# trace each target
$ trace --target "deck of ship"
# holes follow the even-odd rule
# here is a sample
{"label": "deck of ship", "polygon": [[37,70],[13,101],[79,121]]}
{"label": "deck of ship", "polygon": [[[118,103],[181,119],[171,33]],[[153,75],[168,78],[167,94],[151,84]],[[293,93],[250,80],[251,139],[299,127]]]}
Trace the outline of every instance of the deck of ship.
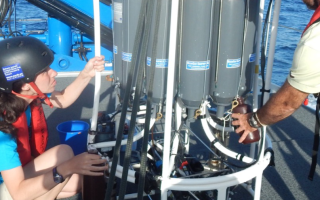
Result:
{"label": "deck of ship", "polygon": [[[275,156],[275,167],[267,167],[263,174],[261,199],[272,200],[286,200],[293,199],[306,200],[308,199],[313,200],[320,199],[319,184],[320,186],[320,167],[317,165],[314,181],[309,181],[307,177],[308,176],[311,160],[310,156],[312,151],[315,119],[314,111],[302,106],[293,115],[278,123],[267,128],[267,132],[271,139]],[[88,122],[92,115],[91,111],[93,105],[94,81],[93,79],[76,102],[68,108],[64,109],[51,109],[45,106],[45,112],[48,120],[49,132],[49,139],[48,148],[53,146],[59,144],[59,135],[56,130],[56,127],[59,123],[70,120],[83,120]],[[112,95],[112,89],[110,82],[105,81],[103,76],[102,83],[99,111],[105,111],[112,112],[114,105],[114,98]],[[237,187],[234,191],[233,199],[240,199],[246,200],[253,199],[248,192],[244,191],[243,187]],[[241,151],[248,152],[248,145],[242,145],[237,143],[238,136],[231,134],[230,148],[233,144],[235,148],[241,148]],[[62,89],[74,79],[72,78],[57,78],[57,90]],[[197,151],[207,152],[204,148]],[[198,126],[196,122],[194,126]]]}

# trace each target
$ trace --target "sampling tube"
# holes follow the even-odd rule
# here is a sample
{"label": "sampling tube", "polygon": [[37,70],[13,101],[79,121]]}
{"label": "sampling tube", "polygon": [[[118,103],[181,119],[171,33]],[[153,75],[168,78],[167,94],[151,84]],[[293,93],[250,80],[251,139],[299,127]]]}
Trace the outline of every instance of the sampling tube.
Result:
{"label": "sampling tube", "polygon": [[242,58],[242,68],[240,84],[238,95],[243,97],[251,91],[253,86],[254,74],[256,57],[256,50],[257,42],[261,38],[257,36],[257,27],[259,18],[259,7],[260,1],[258,0],[248,0],[247,11],[248,15],[247,14],[246,22],[244,46],[244,50]]}
{"label": "sampling tube", "polygon": [[180,43],[180,85],[179,96],[186,107],[193,108],[199,108],[202,101],[207,99],[209,88],[210,69],[211,41],[211,35],[212,21],[211,16],[213,1],[193,0],[185,0],[182,4],[182,15]]}
{"label": "sampling tube", "polygon": [[224,107],[230,105],[232,100],[237,96],[240,80],[241,64],[241,60],[243,48],[243,40],[245,16],[246,0],[230,0],[226,1],[222,0],[223,1],[215,1],[214,10],[214,14],[213,39],[211,63],[213,67],[210,84],[210,94],[212,97],[213,103],[217,105],[218,109],[217,113],[223,113]]}
{"label": "sampling tube", "polygon": [[[159,27],[158,36],[158,41],[156,49],[156,63],[154,75],[153,85],[152,102],[158,104],[160,103],[163,104],[164,98],[166,91],[166,86],[168,66],[169,36],[170,16],[171,0],[162,0],[160,15]],[[150,36],[147,55],[146,66],[146,89],[150,88],[149,87],[149,82],[151,70],[152,51],[153,47],[153,42],[155,34],[156,16],[156,12],[154,12],[153,15],[152,28],[150,32]],[[155,8],[157,5],[155,3]],[[158,8],[154,9],[155,10]]]}
{"label": "sampling tube", "polygon": [[[122,47],[123,47],[122,52],[122,74],[123,80],[121,88],[121,94],[124,94],[125,91],[127,86],[127,81],[128,75],[130,71],[131,62],[133,49],[135,41],[136,33],[139,17],[142,0],[123,0],[123,16],[122,27],[123,33],[122,31],[123,36]],[[134,74],[133,79],[133,87],[136,85],[135,82],[137,76],[138,75]]]}
{"label": "sampling tube", "polygon": [[[94,99],[92,113],[91,127],[90,131],[96,131],[97,127],[98,112],[99,106],[100,97],[101,79],[101,74],[100,72],[96,72],[95,77],[95,82]],[[95,0],[93,1],[94,13],[94,23],[95,41],[94,39],[95,47],[95,56],[100,56],[101,54],[101,47],[100,28],[100,13],[99,0]],[[93,143],[94,139],[94,134],[88,134],[88,143]]]}
{"label": "sampling tube", "polygon": [[113,77],[116,84],[120,84],[120,88],[123,84],[123,80],[122,63],[122,43],[123,39],[122,35],[123,23],[122,24],[123,18],[123,0],[113,0],[113,51],[113,57],[114,55],[113,63],[113,67],[114,73]]}

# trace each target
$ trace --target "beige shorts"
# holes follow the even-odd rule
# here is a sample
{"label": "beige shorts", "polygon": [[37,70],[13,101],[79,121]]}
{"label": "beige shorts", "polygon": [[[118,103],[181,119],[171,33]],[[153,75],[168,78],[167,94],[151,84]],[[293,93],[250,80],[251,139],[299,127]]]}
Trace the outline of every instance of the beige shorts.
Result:
{"label": "beige shorts", "polygon": [[0,199],[3,200],[13,200],[8,190],[7,189],[6,185],[3,183],[1,184],[0,185]]}

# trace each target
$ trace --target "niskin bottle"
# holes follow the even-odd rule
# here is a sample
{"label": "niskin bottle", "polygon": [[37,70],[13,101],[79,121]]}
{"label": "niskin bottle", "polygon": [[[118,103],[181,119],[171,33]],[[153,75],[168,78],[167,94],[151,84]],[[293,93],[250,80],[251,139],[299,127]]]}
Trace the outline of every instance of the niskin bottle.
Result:
{"label": "niskin bottle", "polygon": [[[92,176],[84,175],[83,178],[83,200],[104,200],[105,198],[105,194],[107,186],[106,181],[104,176]],[[91,154],[98,154],[98,151],[93,145],[89,144],[88,147],[88,153]]]}
{"label": "niskin bottle", "polygon": [[[238,104],[235,108],[233,108],[232,112],[235,113],[246,114],[244,113],[252,112],[252,108],[247,104],[244,104],[244,101],[242,97],[238,97],[240,98],[237,98]],[[260,139],[260,135],[258,130],[257,130],[253,132],[250,132],[242,143],[244,144],[248,144],[259,141]],[[243,131],[239,133],[241,138]]]}

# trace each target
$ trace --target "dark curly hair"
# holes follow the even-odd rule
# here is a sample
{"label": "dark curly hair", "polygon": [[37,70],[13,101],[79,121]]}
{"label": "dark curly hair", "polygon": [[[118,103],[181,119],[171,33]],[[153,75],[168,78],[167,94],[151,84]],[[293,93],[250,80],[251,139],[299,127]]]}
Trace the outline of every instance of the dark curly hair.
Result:
{"label": "dark curly hair", "polygon": [[[0,91],[0,131],[10,134],[15,137],[16,135],[16,130],[12,124],[13,123],[14,123],[25,110],[26,106],[26,102],[25,100],[18,97],[11,93],[7,93],[2,91]],[[13,84],[13,90],[18,93],[20,93],[23,82],[17,82]]]}
{"label": "dark curly hair", "polygon": [[319,0],[303,0],[303,1],[307,6],[308,8],[312,10],[316,10],[318,8],[319,4]]}

